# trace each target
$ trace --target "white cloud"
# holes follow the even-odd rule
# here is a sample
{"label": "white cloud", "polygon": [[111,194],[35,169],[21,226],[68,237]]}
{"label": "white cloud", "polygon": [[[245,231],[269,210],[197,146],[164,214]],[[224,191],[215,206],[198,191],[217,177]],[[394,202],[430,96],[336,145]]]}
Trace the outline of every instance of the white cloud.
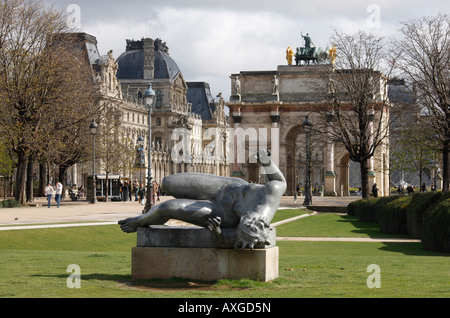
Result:
{"label": "white cloud", "polygon": [[[99,0],[53,0],[55,6],[64,10],[71,3],[77,3],[81,9],[81,21],[84,27],[83,31],[98,37],[100,54],[105,54],[113,48],[115,58],[125,51],[126,39],[140,39],[144,37],[159,38],[166,42],[170,49],[170,53],[181,69],[186,81],[205,81],[209,83],[214,94],[223,92],[225,99],[229,97],[231,86],[229,76],[240,71],[263,70],[275,70],[279,64],[286,64],[285,53],[287,46],[296,47],[304,45],[299,32],[309,33],[317,46],[324,48],[331,44],[329,40],[334,28],[349,33],[362,30],[380,35],[392,35],[399,26],[399,22],[426,15],[450,11],[447,2],[439,0],[429,0],[425,2],[418,0],[404,0],[320,1],[304,2],[288,0],[229,0],[225,1],[207,0],[135,0],[131,1]],[[367,20],[373,12],[368,12],[367,7],[372,4],[380,8],[380,28],[369,28]]]}

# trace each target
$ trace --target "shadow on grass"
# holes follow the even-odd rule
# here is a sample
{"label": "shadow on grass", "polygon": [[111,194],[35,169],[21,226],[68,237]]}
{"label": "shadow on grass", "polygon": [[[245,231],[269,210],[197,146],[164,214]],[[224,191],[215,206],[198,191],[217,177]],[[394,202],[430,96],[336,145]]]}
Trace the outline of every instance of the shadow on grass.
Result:
{"label": "shadow on grass", "polygon": [[[81,275],[81,280],[105,281],[114,282],[125,285],[130,288],[137,289],[141,289],[157,291],[183,291],[204,289],[212,289],[210,288],[218,282],[212,282],[194,281],[180,278],[164,279],[140,280],[132,280],[131,275],[121,275],[109,274],[95,273],[93,274]],[[40,275],[36,274],[30,276],[37,277],[50,277],[54,278],[67,279],[69,275]]]}
{"label": "shadow on grass", "polygon": [[[341,220],[338,220],[338,222],[350,223],[350,224],[357,229],[351,231],[354,233],[365,234],[372,238],[398,238],[400,239],[411,238],[407,235],[401,235],[389,234],[381,232],[378,224],[374,223],[366,222],[361,222],[354,216],[345,215],[341,215]],[[412,243],[392,242],[383,242],[384,246],[379,249],[381,250],[405,254],[405,255],[424,256],[450,256],[450,254],[436,252],[424,250],[421,243],[411,242]]]}
{"label": "shadow on grass", "polygon": [[425,250],[423,248],[421,243],[401,243],[389,242],[385,242],[383,247],[380,248],[380,250],[395,252],[405,254],[403,255],[422,256],[431,256],[450,257],[450,253],[443,253]]}
{"label": "shadow on grass", "polygon": [[342,220],[338,220],[338,222],[349,223],[356,229],[350,232],[360,234],[365,234],[372,238],[410,238],[406,235],[398,235],[382,233],[380,230],[379,225],[375,223],[366,222],[362,222],[358,220],[355,216],[344,215],[340,215]]}

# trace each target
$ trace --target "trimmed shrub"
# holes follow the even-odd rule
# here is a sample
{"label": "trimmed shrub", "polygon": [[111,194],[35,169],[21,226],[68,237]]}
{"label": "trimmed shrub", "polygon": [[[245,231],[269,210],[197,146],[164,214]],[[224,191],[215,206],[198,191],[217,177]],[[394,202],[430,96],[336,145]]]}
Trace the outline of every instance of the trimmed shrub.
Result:
{"label": "trimmed shrub", "polygon": [[360,201],[359,199],[358,201],[354,201],[350,203],[349,204],[347,207],[347,211],[346,209],[347,215],[350,215],[355,216],[356,214],[355,215],[356,208]]}
{"label": "trimmed shrub", "polygon": [[443,196],[443,192],[435,192],[415,193],[408,207],[407,212],[407,219],[406,217],[407,225],[407,234],[413,238],[420,239],[422,234],[423,216],[424,212]]}
{"label": "trimmed shrub", "polygon": [[380,207],[377,211],[377,219],[380,226],[380,231],[384,233],[393,234],[407,234],[407,209],[413,197],[409,195],[407,196],[398,196],[386,204],[383,203],[384,206],[380,206]]}
{"label": "trimmed shrub", "polygon": [[422,245],[424,249],[439,252],[450,252],[450,192],[446,192],[440,199],[424,212],[423,218],[422,237]]}
{"label": "trimmed shrub", "polygon": [[364,222],[373,222],[374,220],[374,216],[375,212],[374,208],[373,208],[375,204],[380,198],[368,198],[360,200],[354,202],[354,204],[351,209],[352,209],[354,214],[358,219],[359,221]]}
{"label": "trimmed shrub", "polygon": [[386,205],[395,200],[401,197],[404,197],[401,195],[391,195],[393,196],[381,197],[379,198],[375,204],[373,208],[374,209],[373,222],[377,224],[381,223],[380,222],[380,217],[379,215],[382,210],[385,209]]}
{"label": "trimmed shrub", "polygon": [[12,208],[21,207],[21,204],[17,201],[13,199],[9,199],[1,202],[3,208]]}

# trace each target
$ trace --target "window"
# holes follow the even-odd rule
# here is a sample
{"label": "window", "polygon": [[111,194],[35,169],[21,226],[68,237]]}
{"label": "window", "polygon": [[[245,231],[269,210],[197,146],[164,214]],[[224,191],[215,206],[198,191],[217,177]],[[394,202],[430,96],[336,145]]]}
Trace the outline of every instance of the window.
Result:
{"label": "window", "polygon": [[156,126],[161,126],[161,119],[162,118],[158,117],[156,119]]}
{"label": "window", "polygon": [[159,108],[163,107],[163,95],[161,91],[159,89],[156,93],[156,102],[155,107]]}

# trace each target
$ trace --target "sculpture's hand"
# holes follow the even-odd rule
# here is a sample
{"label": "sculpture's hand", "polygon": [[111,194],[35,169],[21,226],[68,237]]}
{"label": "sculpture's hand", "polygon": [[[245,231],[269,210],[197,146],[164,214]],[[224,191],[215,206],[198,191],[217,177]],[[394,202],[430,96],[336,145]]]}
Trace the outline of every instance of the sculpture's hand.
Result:
{"label": "sculpture's hand", "polygon": [[264,166],[266,166],[270,165],[271,161],[271,154],[269,150],[265,149],[260,149],[257,154],[257,158],[260,163]]}
{"label": "sculpture's hand", "polygon": [[214,218],[209,218],[207,222],[208,226],[208,228],[214,236],[219,237],[221,237],[221,231],[220,226],[222,222],[222,221],[220,217],[216,217]]}

